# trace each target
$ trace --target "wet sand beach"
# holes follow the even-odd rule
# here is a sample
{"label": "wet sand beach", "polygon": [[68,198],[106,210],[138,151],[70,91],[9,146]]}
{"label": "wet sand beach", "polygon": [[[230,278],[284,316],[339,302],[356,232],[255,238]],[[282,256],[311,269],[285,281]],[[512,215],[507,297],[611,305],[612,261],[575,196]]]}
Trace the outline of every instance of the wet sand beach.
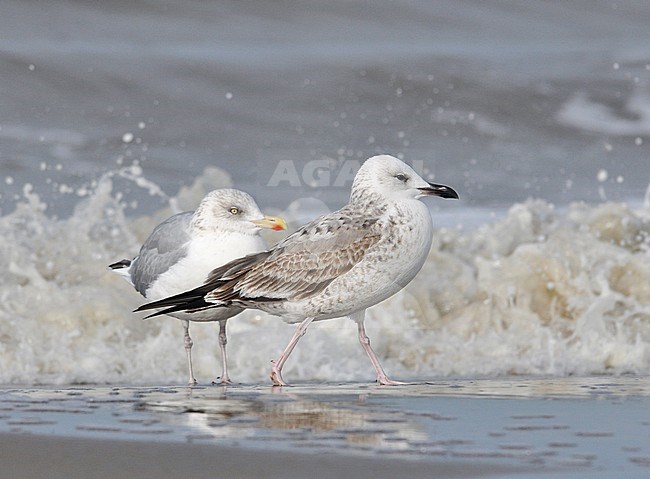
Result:
{"label": "wet sand beach", "polygon": [[596,377],[588,378],[529,378],[440,380],[398,387],[381,387],[370,384],[300,384],[283,388],[252,385],[179,387],[84,386],[5,388],[0,391],[0,468],[3,477],[20,478],[51,477],[195,477],[274,477],[281,478],[304,477],[535,477],[544,476],[580,478],[613,477],[646,477],[650,470],[650,379],[638,377]]}
{"label": "wet sand beach", "polygon": [[91,477],[100,479],[141,478],[169,478],[190,477],[198,479],[205,478],[341,478],[349,477],[362,478],[393,477],[424,478],[434,477],[447,478],[483,477],[522,472],[521,468],[506,467],[460,462],[431,462],[375,458],[356,458],[348,456],[310,454],[299,451],[295,453],[258,451],[220,446],[177,444],[105,440],[98,439],[84,440],[77,438],[50,438],[42,436],[0,435],[3,451],[3,469],[7,475],[2,477],[23,478],[52,477]]}

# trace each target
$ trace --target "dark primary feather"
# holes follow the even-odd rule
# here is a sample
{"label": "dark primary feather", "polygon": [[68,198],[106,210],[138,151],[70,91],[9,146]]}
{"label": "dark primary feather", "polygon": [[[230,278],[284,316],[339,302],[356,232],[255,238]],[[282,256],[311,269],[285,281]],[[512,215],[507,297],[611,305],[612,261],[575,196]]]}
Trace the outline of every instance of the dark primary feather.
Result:
{"label": "dark primary feather", "polygon": [[345,208],[337,212],[321,217],[302,227],[269,251],[251,255],[235,260],[211,272],[205,284],[188,292],[141,306],[136,311],[167,307],[151,316],[177,311],[193,310],[224,306],[236,303],[247,306],[262,302],[305,299],[323,290],[334,280],[354,267],[381,237],[381,228],[378,222],[381,211],[353,215]]}

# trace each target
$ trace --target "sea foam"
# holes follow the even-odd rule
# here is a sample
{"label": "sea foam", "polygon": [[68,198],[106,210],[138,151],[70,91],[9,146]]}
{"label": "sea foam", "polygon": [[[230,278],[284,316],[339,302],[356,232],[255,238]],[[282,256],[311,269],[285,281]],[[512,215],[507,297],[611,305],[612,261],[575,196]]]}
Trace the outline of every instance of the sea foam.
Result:
{"label": "sea foam", "polygon": [[[443,376],[625,374],[650,372],[650,210],[615,203],[575,204],[560,212],[544,201],[531,200],[513,205],[501,219],[490,219],[473,229],[437,228],[429,258],[416,279],[402,292],[369,310],[367,326],[374,348],[393,378],[430,379]],[[0,384],[118,383],[123,384],[183,384],[186,375],[181,323],[167,316],[146,321],[131,311],[144,301],[131,286],[106,268],[110,262],[134,256],[153,226],[172,213],[193,208],[208,190],[232,185],[228,175],[211,167],[193,184],[166,201],[168,205],[151,215],[131,217],[116,186],[115,177],[126,178],[158,195],[160,191],[137,170],[121,170],[103,176],[66,218],[52,218],[38,195],[25,186],[22,200],[13,212],[0,217],[0,327]],[[344,318],[313,324],[284,369],[289,381],[374,381],[372,366],[357,343],[355,324]],[[231,375],[236,381],[266,384],[271,360],[279,354],[294,329],[277,318],[249,310],[228,322]],[[219,371],[217,324],[192,324],[195,371],[200,383],[209,383]],[[290,208],[285,212],[290,219],[299,215]]]}

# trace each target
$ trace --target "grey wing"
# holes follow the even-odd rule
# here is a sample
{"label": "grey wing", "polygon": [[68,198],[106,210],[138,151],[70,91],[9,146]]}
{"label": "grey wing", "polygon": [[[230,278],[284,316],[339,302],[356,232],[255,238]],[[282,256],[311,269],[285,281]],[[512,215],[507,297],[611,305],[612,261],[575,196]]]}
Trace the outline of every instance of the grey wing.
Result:
{"label": "grey wing", "polygon": [[194,212],[184,212],[172,216],[157,226],[143,244],[138,255],[134,260],[129,271],[134,287],[144,296],[147,290],[157,278],[180,260],[187,255],[189,244],[191,237],[189,233],[190,222]]}
{"label": "grey wing", "polygon": [[276,300],[298,300],[307,298],[326,288],[333,280],[353,268],[381,238],[381,231],[378,221],[380,216],[352,215],[343,210],[319,218],[304,226],[281,242],[265,257],[244,269],[229,270],[221,279],[217,287],[205,296],[207,302],[238,301],[246,304],[246,299],[263,301]]}

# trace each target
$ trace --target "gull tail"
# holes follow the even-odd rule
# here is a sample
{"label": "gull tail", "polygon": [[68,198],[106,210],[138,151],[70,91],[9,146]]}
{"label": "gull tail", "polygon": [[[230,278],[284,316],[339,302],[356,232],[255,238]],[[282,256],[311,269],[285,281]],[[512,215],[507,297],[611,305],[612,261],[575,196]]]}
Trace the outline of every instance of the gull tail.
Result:
{"label": "gull tail", "polygon": [[131,265],[132,261],[128,259],[124,259],[122,260],[117,262],[109,265],[108,267],[113,270],[118,270],[126,268],[127,270]]}
{"label": "gull tail", "polygon": [[133,280],[131,276],[130,268],[134,261],[128,259],[124,259],[108,266],[112,272],[116,273],[127,281],[133,286]]}

